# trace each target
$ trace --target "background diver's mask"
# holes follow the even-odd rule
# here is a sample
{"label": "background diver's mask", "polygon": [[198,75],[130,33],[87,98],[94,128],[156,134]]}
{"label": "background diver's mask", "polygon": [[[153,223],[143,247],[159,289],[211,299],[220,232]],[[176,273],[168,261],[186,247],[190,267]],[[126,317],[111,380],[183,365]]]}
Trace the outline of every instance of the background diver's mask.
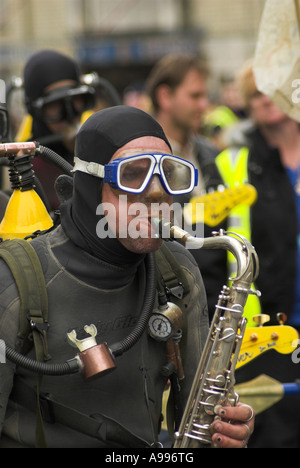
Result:
{"label": "background diver's mask", "polygon": [[77,117],[86,111],[93,108],[95,101],[95,90],[91,87],[84,85],[76,87],[65,86],[54,90],[30,103],[30,112],[36,117],[40,119],[47,124],[65,121],[72,122]]}
{"label": "background diver's mask", "polygon": [[93,162],[86,162],[77,157],[74,158],[74,165],[73,172],[78,171],[87,173],[103,179],[103,181],[108,183],[114,188],[127,192],[136,194],[144,191],[153,175],[157,174],[160,178],[162,185],[167,193],[173,195],[179,195],[191,192],[197,184],[198,172],[192,163],[178,157],[167,154],[147,153],[113,160],[109,164],[103,165]]}

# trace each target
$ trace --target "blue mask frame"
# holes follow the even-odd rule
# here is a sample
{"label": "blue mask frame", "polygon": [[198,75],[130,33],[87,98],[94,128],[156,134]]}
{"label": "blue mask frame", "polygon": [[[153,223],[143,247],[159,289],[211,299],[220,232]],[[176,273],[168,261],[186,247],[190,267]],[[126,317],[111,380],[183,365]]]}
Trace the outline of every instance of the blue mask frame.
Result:
{"label": "blue mask frame", "polygon": [[[169,154],[159,153],[146,153],[122,158],[118,158],[105,165],[104,166],[94,162],[89,163],[81,160],[77,157],[74,158],[74,166],[73,171],[79,170],[98,177],[103,178],[104,182],[109,183],[112,188],[135,194],[141,193],[145,190],[153,175],[157,174],[158,175],[165,190],[168,194],[175,195],[179,195],[189,193],[194,189],[198,182],[198,171],[193,164],[181,158]],[[139,188],[134,188],[123,185],[120,179],[121,169],[124,164],[145,158],[149,159],[151,163],[147,175]],[[190,173],[190,179],[188,187],[175,189],[170,186],[163,169],[163,162],[166,160],[182,165],[189,169]]]}

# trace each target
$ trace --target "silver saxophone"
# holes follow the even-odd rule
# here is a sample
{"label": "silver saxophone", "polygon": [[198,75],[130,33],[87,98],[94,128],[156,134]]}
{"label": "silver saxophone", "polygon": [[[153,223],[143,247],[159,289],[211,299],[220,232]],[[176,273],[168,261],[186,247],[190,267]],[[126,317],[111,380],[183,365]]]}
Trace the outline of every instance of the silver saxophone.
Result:
{"label": "silver saxophone", "polygon": [[257,277],[259,270],[259,263],[255,249],[247,239],[234,233],[222,231],[212,233],[212,237],[202,238],[194,237],[179,227],[168,222],[161,221],[159,229],[161,234],[168,229],[170,240],[175,240],[189,248],[220,249],[225,249],[233,254],[236,260],[237,268],[236,276],[230,279],[232,286],[223,286],[218,301],[205,345],[195,376],[179,429],[175,434],[174,448],[190,448],[213,447],[211,425],[216,418],[218,409],[228,403],[234,406],[238,403],[238,394],[234,391],[235,377],[235,369],[245,331],[247,321],[243,314],[244,308],[249,294],[261,295],[259,291],[252,290],[251,286]]}

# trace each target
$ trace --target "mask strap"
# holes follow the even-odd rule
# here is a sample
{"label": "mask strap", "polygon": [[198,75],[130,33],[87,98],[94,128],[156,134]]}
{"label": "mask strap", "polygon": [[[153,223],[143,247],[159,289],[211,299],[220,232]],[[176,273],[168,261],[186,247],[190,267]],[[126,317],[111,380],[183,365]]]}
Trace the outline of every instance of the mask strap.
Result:
{"label": "mask strap", "polygon": [[74,166],[72,170],[72,172],[80,171],[100,178],[104,178],[104,166],[94,162],[87,162],[82,160],[77,157],[74,157]]}

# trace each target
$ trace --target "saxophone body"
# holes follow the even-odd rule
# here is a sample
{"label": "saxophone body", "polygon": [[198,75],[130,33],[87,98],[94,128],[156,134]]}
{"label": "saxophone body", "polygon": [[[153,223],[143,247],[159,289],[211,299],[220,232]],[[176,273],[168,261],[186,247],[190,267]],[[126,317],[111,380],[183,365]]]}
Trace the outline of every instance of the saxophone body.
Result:
{"label": "saxophone body", "polygon": [[237,264],[237,270],[235,278],[230,278],[231,286],[224,286],[220,294],[203,352],[196,372],[192,386],[179,429],[175,434],[174,448],[190,448],[213,447],[211,425],[217,417],[217,409],[228,404],[235,406],[238,402],[238,396],[234,390],[235,379],[234,375],[238,357],[247,322],[243,314],[244,308],[249,294],[261,294],[257,291],[252,291],[251,286],[258,274],[258,259],[255,249],[244,237],[222,231],[214,233],[212,237],[204,238],[192,237],[185,231],[174,225],[170,225],[170,239],[178,241],[188,248],[223,249],[230,251],[235,257]]}

